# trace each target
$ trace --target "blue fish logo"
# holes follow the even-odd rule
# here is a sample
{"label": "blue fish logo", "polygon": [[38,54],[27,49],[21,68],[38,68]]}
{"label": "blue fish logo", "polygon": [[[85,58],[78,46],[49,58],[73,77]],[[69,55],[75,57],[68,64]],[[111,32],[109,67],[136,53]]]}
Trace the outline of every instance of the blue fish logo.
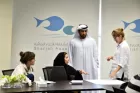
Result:
{"label": "blue fish logo", "polygon": [[133,29],[129,29],[132,31],[138,33],[140,33],[140,19],[137,19],[129,23],[124,21],[122,21],[124,24],[124,28],[125,30],[128,26],[129,25],[133,23],[135,24],[135,28]]}
{"label": "blue fish logo", "polygon": [[41,20],[37,18],[33,17],[36,19],[37,23],[36,27],[40,26],[40,24],[47,20],[48,21],[50,22],[50,25],[46,27],[43,27],[46,29],[52,31],[57,31],[61,29],[64,25],[64,23],[63,19],[59,18],[61,17],[56,16],[52,16],[43,20]]}
{"label": "blue fish logo", "polygon": [[67,26],[63,28],[63,32],[68,35],[73,35],[74,33],[72,31],[73,26]]}
{"label": "blue fish logo", "polygon": [[37,22],[37,24],[36,27],[39,27],[44,21],[49,21],[50,22],[50,25],[45,27],[44,28],[50,31],[58,31],[63,28],[63,31],[66,35],[73,35],[74,33],[72,31],[73,26],[70,25],[69,26],[66,26],[63,28],[64,25],[64,20],[61,18],[57,16],[52,16],[43,20],[38,19],[38,18],[34,17]]}

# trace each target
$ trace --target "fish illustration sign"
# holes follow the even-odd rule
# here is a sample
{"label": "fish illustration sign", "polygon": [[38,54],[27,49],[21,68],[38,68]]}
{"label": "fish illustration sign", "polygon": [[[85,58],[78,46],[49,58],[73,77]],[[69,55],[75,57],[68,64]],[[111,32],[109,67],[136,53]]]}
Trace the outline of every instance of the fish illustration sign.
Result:
{"label": "fish illustration sign", "polygon": [[125,29],[131,24],[135,24],[135,28],[133,29],[129,29],[132,31],[136,33],[140,33],[140,19],[137,19],[133,21],[128,23],[129,22],[122,21],[124,24],[124,29]]}
{"label": "fish illustration sign", "polygon": [[36,27],[38,27],[45,21],[49,21],[50,23],[50,25],[48,26],[46,26],[43,28],[53,32],[59,31],[63,28],[63,32],[67,35],[72,35],[75,33],[73,32],[72,31],[73,26],[71,25],[70,25],[63,27],[64,26],[64,20],[61,18],[57,16],[52,16],[50,17],[49,17],[45,19],[42,20],[35,17],[34,17],[37,23]]}

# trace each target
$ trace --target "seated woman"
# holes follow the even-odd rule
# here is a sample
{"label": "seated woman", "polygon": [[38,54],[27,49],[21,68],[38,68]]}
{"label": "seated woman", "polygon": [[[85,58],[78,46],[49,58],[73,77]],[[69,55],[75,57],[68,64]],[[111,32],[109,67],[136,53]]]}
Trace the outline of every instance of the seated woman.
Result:
{"label": "seated woman", "polygon": [[88,74],[83,70],[77,70],[72,67],[69,65],[68,66],[69,60],[69,58],[67,53],[65,52],[60,52],[57,56],[54,61],[53,66],[64,66],[65,69],[68,77],[68,80],[74,80],[72,79],[79,80],[83,80],[83,78],[81,74]]}
{"label": "seated woman", "polygon": [[33,64],[34,66],[35,60],[35,54],[32,52],[28,51],[26,52],[20,52],[20,58],[21,56],[20,61],[21,63],[16,67],[12,74],[13,75],[23,74],[27,76],[26,78],[26,82],[30,85],[28,86],[31,86],[33,81],[34,81],[34,77],[33,72],[34,71],[32,67]]}

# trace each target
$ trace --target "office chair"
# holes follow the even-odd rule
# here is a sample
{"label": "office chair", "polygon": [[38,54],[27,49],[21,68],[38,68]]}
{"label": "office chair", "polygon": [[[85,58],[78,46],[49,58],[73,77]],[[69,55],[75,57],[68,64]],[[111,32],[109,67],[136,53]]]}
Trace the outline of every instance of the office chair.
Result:
{"label": "office chair", "polygon": [[9,69],[5,70],[2,70],[3,75],[7,75],[11,76],[11,75],[14,70],[15,69]]}
{"label": "office chair", "polygon": [[65,69],[63,66],[51,66],[43,68],[44,78],[45,80],[56,81],[67,80],[68,79],[67,76]]}
{"label": "office chair", "polygon": [[51,75],[50,77],[53,66],[49,66],[44,68],[43,67],[44,79],[47,80],[51,80]]}

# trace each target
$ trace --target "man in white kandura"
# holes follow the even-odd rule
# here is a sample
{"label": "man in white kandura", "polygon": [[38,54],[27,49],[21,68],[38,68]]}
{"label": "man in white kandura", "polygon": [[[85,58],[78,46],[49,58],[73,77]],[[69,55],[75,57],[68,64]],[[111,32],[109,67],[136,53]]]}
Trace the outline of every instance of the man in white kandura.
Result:
{"label": "man in white kandura", "polygon": [[68,54],[69,52],[70,63],[73,67],[77,69],[81,69],[85,70],[88,74],[89,75],[83,75],[83,79],[85,80],[92,79],[98,79],[98,65],[99,67],[98,58],[97,48],[96,41],[89,35],[88,30],[88,26],[83,24],[82,24],[80,25],[79,25],[76,32],[75,33],[74,38],[70,41],[69,45],[69,49]]}

